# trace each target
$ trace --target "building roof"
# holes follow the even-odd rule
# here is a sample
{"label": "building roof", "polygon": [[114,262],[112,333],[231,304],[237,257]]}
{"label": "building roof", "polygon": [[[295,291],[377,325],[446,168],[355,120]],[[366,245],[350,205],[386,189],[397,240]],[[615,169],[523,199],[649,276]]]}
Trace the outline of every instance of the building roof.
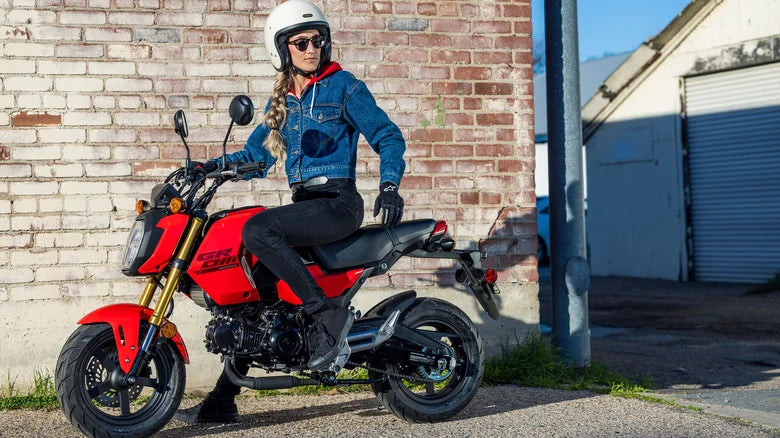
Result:
{"label": "building roof", "polygon": [[[631,55],[630,51],[620,54],[606,57],[594,60],[585,61],[580,63],[580,101],[583,103],[591,96],[598,91],[599,87],[608,76]],[[536,135],[536,143],[543,143],[547,141],[546,78],[546,74],[534,75],[534,110],[535,118],[534,127]]]}
{"label": "building roof", "polygon": [[583,142],[593,135],[598,128],[611,113],[660,63],[696,26],[712,9],[724,0],[692,0],[660,33],[646,41],[627,57],[624,62],[607,77],[600,86],[596,88],[596,93],[584,104],[581,112],[583,127]]}

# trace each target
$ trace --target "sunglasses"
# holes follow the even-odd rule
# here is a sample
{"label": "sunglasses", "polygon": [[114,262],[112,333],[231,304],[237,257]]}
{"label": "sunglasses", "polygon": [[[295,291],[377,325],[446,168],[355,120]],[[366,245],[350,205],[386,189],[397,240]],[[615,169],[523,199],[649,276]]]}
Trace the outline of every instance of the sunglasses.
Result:
{"label": "sunglasses", "polygon": [[309,45],[309,41],[316,50],[322,48],[326,41],[322,36],[316,36],[311,38],[301,38],[294,41],[288,41],[288,45],[293,45],[298,51],[302,52],[306,51]]}

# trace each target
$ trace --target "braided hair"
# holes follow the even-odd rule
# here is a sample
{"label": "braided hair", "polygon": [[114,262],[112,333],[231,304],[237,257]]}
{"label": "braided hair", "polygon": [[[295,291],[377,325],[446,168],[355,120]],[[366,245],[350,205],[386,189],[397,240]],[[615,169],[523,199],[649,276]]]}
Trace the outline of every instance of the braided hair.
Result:
{"label": "braided hair", "polygon": [[277,75],[273,91],[271,104],[264,116],[264,123],[271,131],[262,145],[280,162],[286,154],[286,143],[280,131],[287,118],[286,97],[289,89],[292,85],[293,77],[292,71],[286,70]]}

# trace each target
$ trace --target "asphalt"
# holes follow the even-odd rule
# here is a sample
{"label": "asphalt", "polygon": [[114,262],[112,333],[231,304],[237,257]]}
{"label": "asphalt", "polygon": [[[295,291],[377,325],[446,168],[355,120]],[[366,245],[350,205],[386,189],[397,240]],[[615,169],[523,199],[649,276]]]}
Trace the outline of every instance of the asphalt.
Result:
{"label": "asphalt", "polygon": [[[780,291],[758,294],[746,293],[756,285],[723,283],[703,283],[607,277],[593,277],[588,295],[592,360],[636,381],[650,384],[656,396],[684,405],[698,407],[707,412],[732,418],[738,418],[780,430]],[[549,268],[540,270],[540,319],[543,328],[552,326],[552,297]]]}

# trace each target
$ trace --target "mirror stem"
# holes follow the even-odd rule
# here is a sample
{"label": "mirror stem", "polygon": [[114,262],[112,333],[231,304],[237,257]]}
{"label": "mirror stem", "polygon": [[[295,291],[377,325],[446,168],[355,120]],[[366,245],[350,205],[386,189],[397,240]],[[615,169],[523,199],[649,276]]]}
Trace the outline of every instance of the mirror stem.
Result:
{"label": "mirror stem", "polygon": [[187,143],[184,136],[180,135],[181,138],[184,144],[186,152],[185,171],[185,177],[189,177],[189,170],[191,163],[190,151]]}
{"label": "mirror stem", "polygon": [[227,167],[226,148],[226,144],[228,140],[234,121],[231,119],[229,127],[223,143],[223,148],[222,165],[222,169],[226,169]]}

